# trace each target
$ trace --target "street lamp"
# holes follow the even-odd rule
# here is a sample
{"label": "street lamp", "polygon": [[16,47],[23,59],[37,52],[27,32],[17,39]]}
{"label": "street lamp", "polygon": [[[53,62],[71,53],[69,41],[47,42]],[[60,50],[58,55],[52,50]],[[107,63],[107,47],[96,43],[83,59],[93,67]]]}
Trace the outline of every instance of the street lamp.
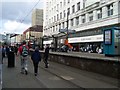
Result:
{"label": "street lamp", "polygon": [[69,16],[69,12],[67,10],[67,28],[66,26],[67,31],[66,40],[68,40],[68,26],[69,22],[68,18]]}

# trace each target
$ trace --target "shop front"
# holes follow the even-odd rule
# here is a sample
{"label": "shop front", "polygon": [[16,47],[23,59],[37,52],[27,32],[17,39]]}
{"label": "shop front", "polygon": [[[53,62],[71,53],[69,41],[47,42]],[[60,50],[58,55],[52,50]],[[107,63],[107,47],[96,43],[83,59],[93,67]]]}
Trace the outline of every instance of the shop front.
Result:
{"label": "shop front", "polygon": [[96,35],[90,36],[81,37],[69,38],[68,41],[73,47],[73,51],[77,51],[86,52],[91,52],[95,53],[99,51],[96,50],[97,48],[102,49],[103,39],[103,34],[100,35]]}

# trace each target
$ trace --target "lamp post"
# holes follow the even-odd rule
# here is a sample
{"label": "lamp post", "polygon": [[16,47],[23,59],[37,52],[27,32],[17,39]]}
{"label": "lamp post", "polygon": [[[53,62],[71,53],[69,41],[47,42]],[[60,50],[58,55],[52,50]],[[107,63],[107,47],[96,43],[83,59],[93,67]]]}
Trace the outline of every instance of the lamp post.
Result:
{"label": "lamp post", "polygon": [[66,30],[67,28],[66,40],[68,40],[68,26],[69,22],[68,18],[69,16],[69,12],[67,10],[67,25]]}

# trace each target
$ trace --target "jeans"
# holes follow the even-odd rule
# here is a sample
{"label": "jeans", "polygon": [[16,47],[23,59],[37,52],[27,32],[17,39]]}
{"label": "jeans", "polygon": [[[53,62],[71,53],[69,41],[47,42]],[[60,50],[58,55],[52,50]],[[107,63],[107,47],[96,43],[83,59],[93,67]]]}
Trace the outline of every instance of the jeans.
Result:
{"label": "jeans", "polygon": [[33,61],[34,69],[34,73],[36,73],[37,75],[38,71],[38,66],[39,62],[37,62]]}
{"label": "jeans", "polygon": [[24,72],[26,70],[27,71],[28,70],[27,66],[29,66],[27,64],[28,60],[28,56],[25,57],[21,56],[21,72]]}

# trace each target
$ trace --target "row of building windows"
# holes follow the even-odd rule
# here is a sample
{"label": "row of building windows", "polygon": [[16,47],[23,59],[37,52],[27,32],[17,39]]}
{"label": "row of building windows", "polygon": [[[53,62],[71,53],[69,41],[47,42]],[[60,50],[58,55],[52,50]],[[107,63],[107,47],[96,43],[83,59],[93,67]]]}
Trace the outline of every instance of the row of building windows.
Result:
{"label": "row of building windows", "polygon": [[[70,4],[73,0],[64,0],[60,1],[55,7],[54,5],[54,10],[56,10],[57,8],[57,10],[62,7],[66,5],[66,4]],[[51,7],[52,6],[57,2],[59,1],[53,0],[49,2],[47,2],[47,6]],[[52,10],[53,10],[53,9],[52,8]]]}
{"label": "row of building windows", "polygon": [[[66,12],[64,9],[63,14],[61,11],[60,14],[58,14],[50,19],[49,19],[48,23],[52,23],[66,17]],[[108,16],[113,15],[113,4],[111,4],[107,6],[107,8],[108,14],[107,12]],[[102,17],[102,8],[98,9],[97,10],[97,19],[103,18]],[[70,13],[70,8],[67,9],[67,16],[73,13],[75,13],[75,5],[73,5],[72,8],[72,13]],[[93,11],[92,11],[88,13],[89,17],[89,21],[92,21],[93,19]],[[82,17],[82,23],[85,23],[86,19],[85,20],[86,15],[84,14],[80,16]],[[80,10],[80,2],[76,4],[78,4],[78,10]],[[104,11],[104,13],[105,13],[105,12]],[[78,21],[77,20],[77,22],[78,22]]]}
{"label": "row of building windows", "polygon": [[[70,8],[67,9],[67,13],[66,11],[65,9],[63,12],[59,12],[61,13],[56,15],[58,16],[55,16],[50,19],[48,20],[51,22],[53,22],[53,18],[54,18],[54,21],[58,21],[56,20],[61,19],[64,17],[66,17],[67,14],[70,15],[71,13],[75,13],[75,6],[74,4],[72,7],[72,12],[70,12]],[[50,10],[48,10],[46,11],[50,14],[49,15],[53,14],[53,12],[58,12],[60,7],[61,9],[62,7],[62,6],[61,4],[59,8],[59,4],[56,5],[58,6],[53,6],[55,7]],[[78,2],[77,5],[77,10],[76,11],[79,11],[80,9],[80,2]],[[60,3],[62,3],[61,1]],[[47,15],[46,17],[48,17]],[[56,19],[56,17],[57,17],[57,18]]]}
{"label": "row of building windows", "polygon": [[[84,14],[80,16],[78,16],[67,21],[60,23],[59,26],[57,25],[45,30],[45,31],[50,30],[52,32],[58,31],[58,26],[59,28],[59,29],[64,28],[65,28],[65,24],[68,23],[68,28],[70,24],[70,26],[76,26],[83,23],[88,22],[86,21],[87,19],[86,18],[87,16],[89,21],[93,21],[94,17],[94,15],[93,11],[92,11],[88,13],[88,16],[85,15],[87,14]],[[107,5],[107,12],[103,12],[102,13],[102,8],[97,9],[97,14],[96,12],[97,16],[96,18],[99,19],[101,19],[103,14],[104,13],[108,14],[106,15],[109,16],[113,15],[113,3],[109,5]],[[57,18],[59,18],[59,16],[57,13]],[[62,13],[60,15],[62,18]],[[81,22],[80,23],[80,21],[81,21]]]}

